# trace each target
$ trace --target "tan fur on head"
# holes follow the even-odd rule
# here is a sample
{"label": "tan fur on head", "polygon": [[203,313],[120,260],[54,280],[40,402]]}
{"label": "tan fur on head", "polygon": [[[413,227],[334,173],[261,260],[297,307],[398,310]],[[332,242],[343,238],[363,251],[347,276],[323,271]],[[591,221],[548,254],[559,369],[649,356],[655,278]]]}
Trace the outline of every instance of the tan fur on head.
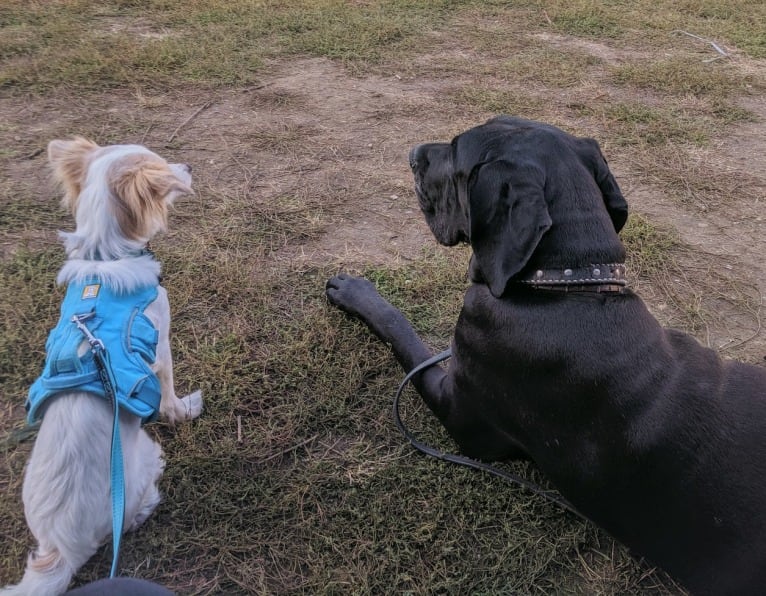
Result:
{"label": "tan fur on head", "polygon": [[191,189],[180,182],[165,162],[152,156],[136,154],[123,157],[113,165],[109,175],[111,188],[115,198],[115,215],[123,232],[127,238],[134,239],[148,238],[155,233],[167,229],[168,198],[173,192],[190,193]]}
{"label": "tan fur on head", "polygon": [[79,135],[70,140],[52,140],[48,146],[48,159],[53,169],[54,179],[65,189],[65,193],[61,203],[74,214],[77,206],[77,201],[83,185],[88,163],[88,155],[100,147],[95,143]]}

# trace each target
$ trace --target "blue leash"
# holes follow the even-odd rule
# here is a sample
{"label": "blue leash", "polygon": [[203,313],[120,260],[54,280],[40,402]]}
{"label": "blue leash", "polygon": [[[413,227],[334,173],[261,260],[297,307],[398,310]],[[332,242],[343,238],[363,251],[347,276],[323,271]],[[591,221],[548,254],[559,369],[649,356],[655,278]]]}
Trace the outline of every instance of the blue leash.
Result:
{"label": "blue leash", "polygon": [[108,354],[102,341],[95,337],[83,322],[92,315],[74,315],[71,320],[85,336],[90,345],[101,381],[104,386],[105,392],[113,407],[113,421],[110,460],[110,473],[112,512],[113,556],[109,578],[115,577],[117,573],[121,537],[124,524],[125,506],[125,492],[124,465],[119,426],[119,405],[116,396],[116,384]]}

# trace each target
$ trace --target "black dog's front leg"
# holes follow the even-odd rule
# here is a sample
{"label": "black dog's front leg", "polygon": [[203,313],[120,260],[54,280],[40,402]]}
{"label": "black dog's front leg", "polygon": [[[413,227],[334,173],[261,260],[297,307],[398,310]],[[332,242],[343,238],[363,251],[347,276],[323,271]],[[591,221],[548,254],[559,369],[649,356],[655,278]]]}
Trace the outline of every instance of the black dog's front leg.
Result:
{"label": "black dog's front leg", "polygon": [[[380,296],[373,284],[366,279],[341,274],[330,279],[326,285],[326,293],[330,302],[342,310],[360,319],[383,341],[390,344],[397,360],[407,372],[433,355],[401,312]],[[444,398],[442,387],[445,376],[444,370],[437,366],[432,366],[414,376],[412,382],[431,410],[443,421],[449,417],[449,401]]]}
{"label": "black dog's front leg", "polygon": [[[475,400],[462,401],[454,391],[452,376],[460,365],[457,357],[453,357],[448,374],[438,366],[432,366],[415,375],[411,380],[418,392],[460,447],[464,454],[478,459],[495,460],[527,457],[524,449],[512,436],[496,426],[494,420],[485,416],[482,409]],[[401,312],[381,297],[371,282],[363,278],[341,274],[327,281],[326,289],[327,297],[332,304],[363,321],[378,337],[391,346],[397,360],[407,372],[433,355]]]}

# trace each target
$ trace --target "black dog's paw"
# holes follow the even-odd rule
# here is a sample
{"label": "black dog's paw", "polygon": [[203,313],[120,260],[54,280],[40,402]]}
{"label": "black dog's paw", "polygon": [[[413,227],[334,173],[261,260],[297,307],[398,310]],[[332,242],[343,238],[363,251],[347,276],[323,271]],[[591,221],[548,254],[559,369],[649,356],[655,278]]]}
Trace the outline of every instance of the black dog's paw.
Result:
{"label": "black dog's paw", "polygon": [[356,277],[341,273],[328,280],[326,284],[326,294],[330,303],[348,313],[364,318],[365,314],[373,304],[382,300],[374,286],[369,280],[361,277]]}

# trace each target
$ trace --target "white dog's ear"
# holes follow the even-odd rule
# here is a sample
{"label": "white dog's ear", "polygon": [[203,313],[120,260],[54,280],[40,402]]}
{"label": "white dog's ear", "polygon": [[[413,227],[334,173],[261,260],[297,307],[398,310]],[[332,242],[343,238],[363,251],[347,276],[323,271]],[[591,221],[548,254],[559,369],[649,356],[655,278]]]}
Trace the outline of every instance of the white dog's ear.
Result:
{"label": "white dog's ear", "polygon": [[191,188],[177,177],[165,161],[153,156],[141,155],[124,157],[113,169],[110,176],[110,185],[116,200],[115,214],[123,232],[128,238],[143,239],[150,237],[155,233],[166,228],[168,207],[176,195],[191,193]]}
{"label": "white dog's ear", "polygon": [[69,140],[53,140],[48,145],[48,154],[49,162],[52,167],[55,180],[64,188],[65,194],[62,200],[62,204],[74,213],[77,205],[77,199],[81,191],[87,169],[87,158],[90,153],[99,148],[98,144],[79,136]]}

